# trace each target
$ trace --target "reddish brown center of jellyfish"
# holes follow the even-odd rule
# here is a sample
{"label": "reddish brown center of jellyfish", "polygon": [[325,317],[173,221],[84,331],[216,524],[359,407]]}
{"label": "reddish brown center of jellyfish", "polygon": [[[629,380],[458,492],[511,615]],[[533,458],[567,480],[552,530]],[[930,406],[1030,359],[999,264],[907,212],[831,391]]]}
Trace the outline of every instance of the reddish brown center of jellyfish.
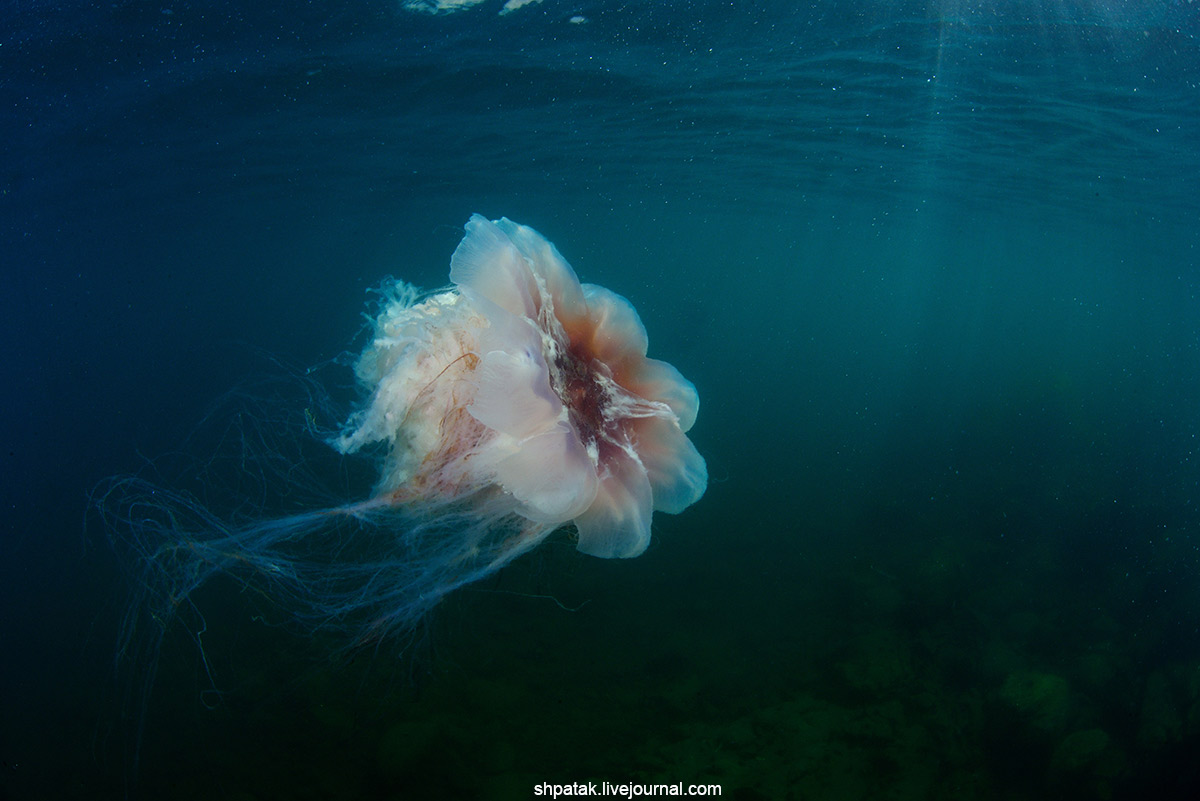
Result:
{"label": "reddish brown center of jellyfish", "polygon": [[604,446],[618,431],[618,421],[610,418],[608,411],[610,400],[609,390],[598,371],[603,368],[583,344],[572,342],[569,347],[559,352],[556,359],[556,365],[561,382],[559,393],[568,410],[570,422],[585,445],[595,444],[601,453],[605,450]]}

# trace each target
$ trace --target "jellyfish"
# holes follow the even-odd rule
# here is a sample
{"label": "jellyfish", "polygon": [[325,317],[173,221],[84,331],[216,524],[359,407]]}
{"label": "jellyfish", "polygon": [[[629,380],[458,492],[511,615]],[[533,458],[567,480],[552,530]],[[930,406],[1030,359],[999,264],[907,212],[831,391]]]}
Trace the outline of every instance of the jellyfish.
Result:
{"label": "jellyfish", "polygon": [[190,496],[129,477],[111,480],[95,497],[110,537],[134,551],[150,617],[163,627],[208,579],[224,573],[255,585],[309,629],[343,629],[355,643],[374,642],[412,628],[449,593],[495,573],[563,528],[571,528],[578,551],[600,558],[636,558],[650,543],[653,512],[679,513],[699,500],[707,488],[707,464],[686,435],[698,416],[698,391],[671,364],[648,357],[647,331],[630,301],[601,286],[582,283],[552,243],[529,226],[473,215],[450,262],[450,289],[425,295],[401,280],[387,283],[365,347],[353,365],[362,400],[327,442],[340,454],[373,453],[379,476],[369,497],[284,516],[226,522]]}

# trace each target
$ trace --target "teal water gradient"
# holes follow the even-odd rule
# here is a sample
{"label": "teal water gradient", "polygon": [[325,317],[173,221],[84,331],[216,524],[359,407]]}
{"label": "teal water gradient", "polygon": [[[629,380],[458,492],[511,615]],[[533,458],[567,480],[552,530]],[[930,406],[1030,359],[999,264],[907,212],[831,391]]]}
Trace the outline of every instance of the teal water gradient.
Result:
{"label": "teal water gradient", "polygon": [[1187,797],[1200,781],[1190,759],[1200,743],[1200,529],[1196,437],[1199,430],[1200,58],[1196,3],[1006,2],[981,10],[966,3],[542,3],[502,16],[497,1],[444,17],[413,14],[394,3],[4,4],[0,51],[0,338],[5,348],[1,609],[6,658],[0,787],[9,798],[122,797],[127,783],[126,701],[109,673],[124,579],[112,557],[79,534],[89,486],[179,447],[223,392],[281,362],[314,366],[353,348],[368,290],[387,273],[436,288],[470,212],[518,219],[551,238],[581,277],[627,295],[645,319],[653,355],[677,365],[702,395],[694,438],[714,478],[703,502],[683,515],[657,519],[649,553],[615,563],[579,556],[565,534],[491,583],[455,597],[403,657],[386,650],[348,666],[324,664],[331,644],[296,642],[253,594],[231,583],[205,591],[203,655],[183,627],[168,638],[149,708],[137,787],[148,797],[258,798],[529,797],[538,781],[718,781],[733,798]]}

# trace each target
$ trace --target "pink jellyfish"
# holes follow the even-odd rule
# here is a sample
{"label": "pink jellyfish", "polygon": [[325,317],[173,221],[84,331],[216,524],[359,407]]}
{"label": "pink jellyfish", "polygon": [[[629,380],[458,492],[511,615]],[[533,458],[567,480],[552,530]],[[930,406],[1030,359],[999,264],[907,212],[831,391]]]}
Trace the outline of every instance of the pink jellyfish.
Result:
{"label": "pink jellyfish", "polygon": [[528,226],[473,215],[451,261],[451,290],[424,296],[402,281],[385,286],[372,337],[356,363],[356,376],[367,397],[330,443],[343,454],[373,447],[382,452],[378,484],[370,499],[282,518],[227,525],[190,501],[131,479],[115,480],[97,499],[112,537],[134,546],[155,602],[155,620],[166,620],[200,583],[217,572],[238,574],[276,589],[274,596],[312,627],[358,628],[358,642],[409,629],[449,591],[489,575],[565,526],[573,526],[579,551],[602,558],[636,557],[649,545],[653,511],[679,513],[702,497],[707,485],[706,463],[686,435],[698,415],[697,389],[669,364],[649,358],[646,329],[629,301],[600,286],[582,283],[554,245]]}

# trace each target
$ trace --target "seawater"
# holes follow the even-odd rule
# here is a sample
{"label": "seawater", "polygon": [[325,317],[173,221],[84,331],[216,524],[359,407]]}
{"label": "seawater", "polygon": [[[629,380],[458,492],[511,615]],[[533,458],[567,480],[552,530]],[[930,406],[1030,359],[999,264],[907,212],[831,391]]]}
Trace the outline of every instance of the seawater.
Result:
{"label": "seawater", "polygon": [[[735,798],[1182,797],[1200,781],[1190,760],[1200,739],[1198,531],[1200,120],[1195,2],[820,3],[534,3],[505,14],[490,0],[453,13],[427,14],[396,3],[6,3],[0,6],[0,250],[4,432],[0,602],[5,686],[0,785],[7,797],[329,797],[531,797],[538,783],[715,783]],[[471,212],[529,223],[553,241],[581,277],[628,296],[646,322],[651,350],[697,383],[702,405],[692,437],[710,465],[709,494],[685,515],[657,517],[651,550],[634,561],[598,561],[575,553],[568,534],[441,607],[415,641],[330,665],[332,643],[297,641],[254,587],[214,583],[167,638],[150,695],[113,673],[115,632],[128,591],[120,564],[81,525],[95,481],[185,452],[194,466],[226,436],[227,390],[318,365],[336,392],[352,392],[340,355],[358,349],[369,290],[389,274],[432,289],[445,283],[449,257]],[[371,476],[314,456],[329,484],[368,489]],[[264,432],[294,409],[288,396],[257,418]],[[211,499],[230,510],[268,501],[232,495]]]}

